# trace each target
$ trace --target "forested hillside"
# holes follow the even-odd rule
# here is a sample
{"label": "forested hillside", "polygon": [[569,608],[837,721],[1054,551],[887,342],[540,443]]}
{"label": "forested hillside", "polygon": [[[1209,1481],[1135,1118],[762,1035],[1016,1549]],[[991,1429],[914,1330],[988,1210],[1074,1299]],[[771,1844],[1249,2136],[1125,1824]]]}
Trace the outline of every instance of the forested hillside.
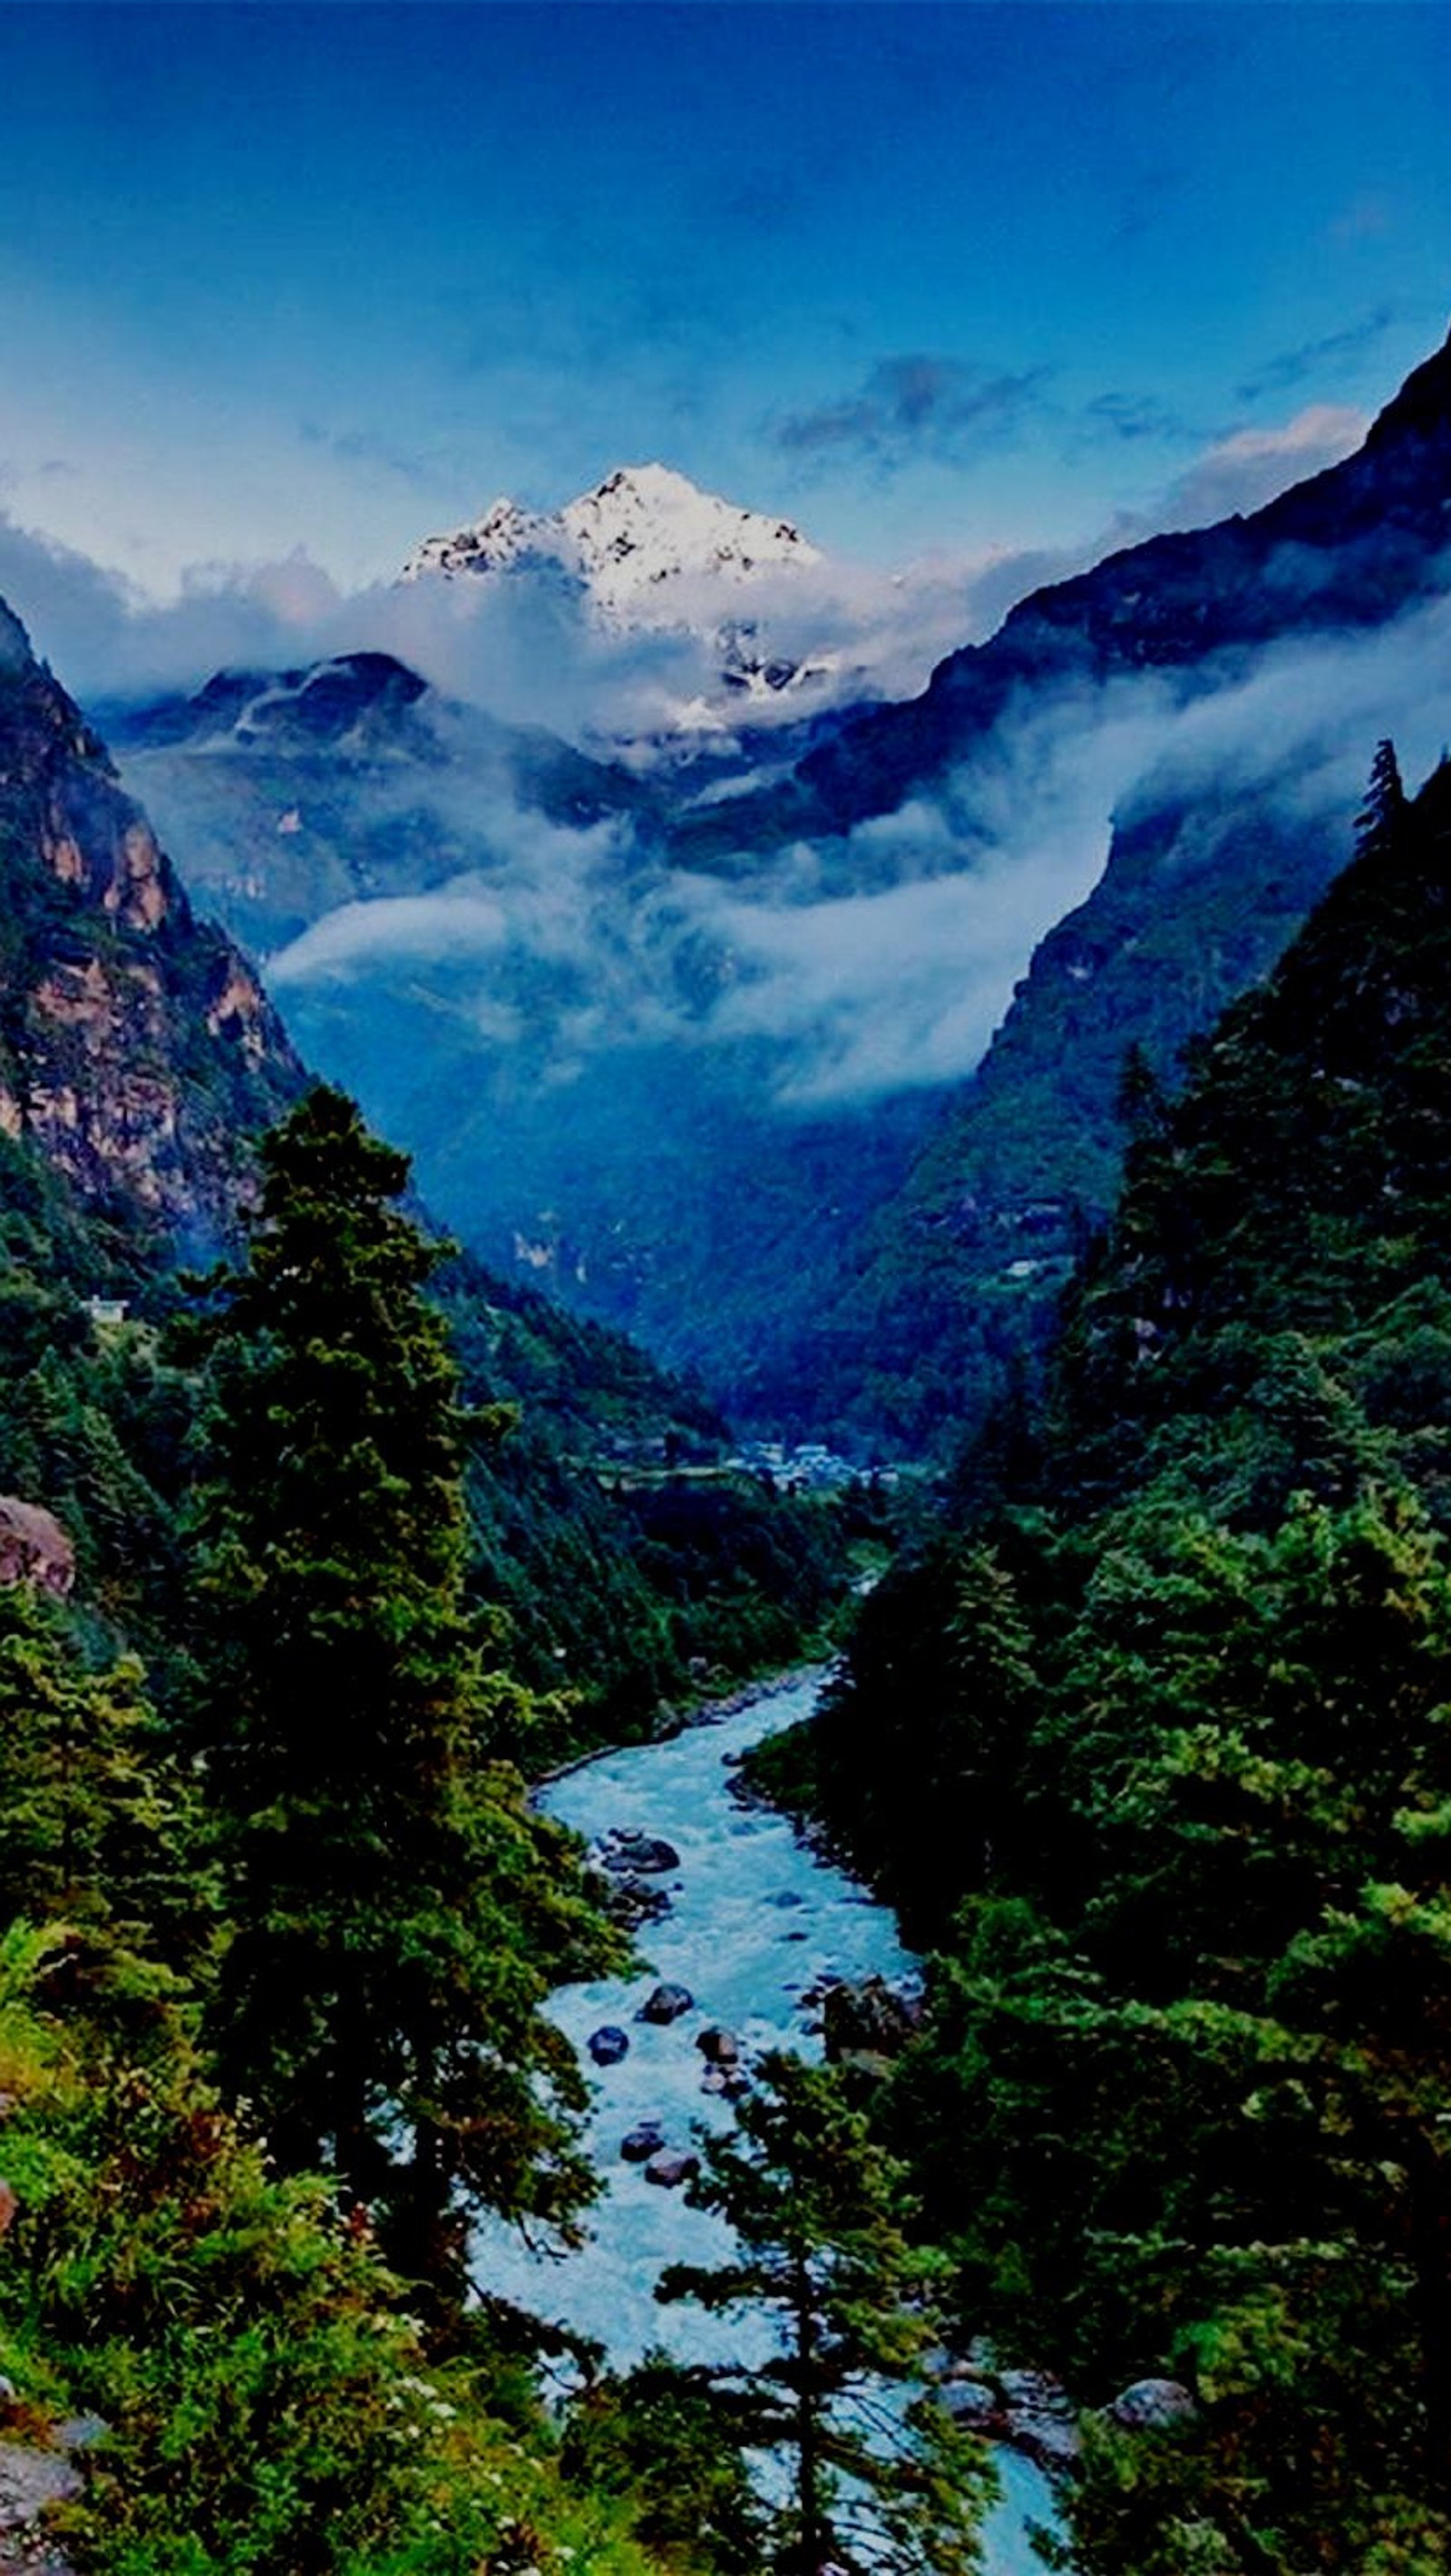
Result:
{"label": "forested hillside", "polygon": [[769,1773],[821,1816],[939,1948],[924,2034],[895,2073],[884,2118],[925,2188],[930,2224],[953,2243],[962,2320],[1012,2358],[1056,2365],[1089,2408],[1128,2378],[1169,2375],[1193,2401],[1157,2433],[1128,2435],[1091,2413],[1070,2515],[1085,2576],[1182,2576],[1182,2570],[1434,2570],[1451,2549],[1451,2184],[1445,2126],[1451,1663],[1451,1292],[1451,766],[1409,803],[1383,744],[1351,863],[1270,981],[1223,1020],[1173,1106],[1141,1082],[1127,1188],[1109,1236],[1080,1269],[1045,1404],[1002,1416],[978,1451],[960,1533],[880,1587],[820,1726],[776,1746]]}
{"label": "forested hillside", "polygon": [[[1435,715],[1446,684],[1446,545],[1451,496],[1451,341],[1410,375],[1354,454],[1247,516],[1148,540],[1019,602],[989,641],[947,657],[919,699],[866,712],[759,797],[701,818],[700,829],[750,846],[778,831],[881,830],[863,819],[941,796],[958,867],[988,864],[1000,821],[993,784],[1011,778],[1013,810],[1029,811],[1072,741],[1141,741],[1102,813],[1102,867],[1039,940],[977,1070],[936,1108],[901,1180],[880,1195],[790,1341],[765,1340],[741,1395],[769,1412],[789,1401],[793,1383],[811,1385],[824,1415],[891,1449],[945,1453],[1046,1350],[1058,1299],[1085,1236],[1114,1206],[1128,1135],[1121,1096],[1126,1058],[1140,1053],[1167,1085],[1179,1083],[1181,1049],[1271,970],[1342,864],[1357,782],[1348,744]],[[1054,848],[1081,819],[1074,794],[1028,836]]]}

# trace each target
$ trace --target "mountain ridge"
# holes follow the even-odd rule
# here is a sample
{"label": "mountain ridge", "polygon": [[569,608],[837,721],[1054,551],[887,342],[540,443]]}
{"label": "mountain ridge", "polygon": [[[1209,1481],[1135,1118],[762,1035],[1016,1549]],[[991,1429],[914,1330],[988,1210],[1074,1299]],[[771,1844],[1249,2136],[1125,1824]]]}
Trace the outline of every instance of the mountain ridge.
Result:
{"label": "mountain ridge", "polygon": [[[1441,350],[1406,380],[1357,453],[1245,517],[1147,542],[1019,603],[993,641],[952,655],[921,699],[835,721],[781,782],[588,771],[552,806],[506,777],[479,832],[478,772],[378,764],[380,810],[327,799],[332,782],[358,783],[345,707],[326,741],[298,718],[340,678],[259,692],[244,743],[142,748],[138,760],[191,763],[167,827],[201,853],[200,798],[234,786],[252,801],[211,818],[209,850],[236,877],[225,896],[232,930],[271,942],[318,922],[287,954],[288,1001],[313,1053],[418,1153],[428,1198],[493,1266],[546,1280],[571,1303],[700,1369],[736,1414],[915,1448],[980,1401],[1037,1335],[1079,1237],[1111,1203],[1123,1134],[1115,1105],[1126,1050],[1136,1042],[1169,1080],[1182,1042],[1272,965],[1339,863],[1374,742],[1422,705],[1451,644],[1443,609],[1451,544],[1451,354]],[[426,696],[401,707],[394,741],[434,719]],[[920,1078],[937,1027],[949,1030],[940,1073]],[[1372,680],[1341,686],[1352,642]],[[535,832],[539,809],[566,823],[564,841]]]}
{"label": "mountain ridge", "polygon": [[[838,832],[894,810],[986,736],[1025,686],[1093,686],[1119,672],[1176,671],[1295,633],[1375,624],[1434,587],[1433,570],[1451,546],[1451,337],[1413,372],[1381,411],[1354,454],[1281,493],[1257,510],[1192,530],[1158,534],[1110,553],[1088,571],[1032,592],[1012,608],[992,638],[945,657],[919,697],[850,716],[827,744],[807,753],[788,782],[756,801],[737,800],[730,824],[747,839],[762,845],[803,832]],[[684,849],[699,858],[722,844],[720,829],[686,826]],[[1264,578],[1280,548],[1287,550],[1276,579]]]}
{"label": "mountain ridge", "polygon": [[[1227,741],[1232,757],[1148,766],[1119,797],[1099,882],[1038,943],[981,1064],[943,1107],[896,1194],[876,1209],[854,1245],[836,1300],[822,1303],[803,1347],[775,1355],[776,1384],[800,1367],[819,1369],[847,1416],[918,1446],[982,1419],[1048,1335],[1054,1302],[1085,1236],[1108,1217],[1127,1135],[1120,1092],[1130,1050],[1172,1087],[1184,1044],[1269,971],[1345,861],[1356,803],[1376,742],[1451,666],[1444,607],[1451,570],[1451,337],[1384,406],[1360,450],[1252,514],[1191,535],[1156,538],[1019,605],[992,644],[959,654],[936,675],[939,711],[915,701],[904,740],[942,762],[964,743],[940,713],[957,689],[970,734],[989,705],[1000,714],[1034,687],[1094,689],[1144,673],[1183,706],[1252,689],[1266,651],[1296,650],[1304,708],[1288,748],[1267,711],[1262,742],[1251,717]],[[1335,676],[1312,658],[1351,639],[1363,651],[1417,608],[1431,621],[1377,703],[1369,690],[1352,759],[1332,692],[1318,720],[1315,697]],[[849,777],[849,745],[888,727],[899,709],[848,724],[813,769]],[[1257,588],[1253,569],[1292,549],[1289,586]],[[1198,576],[1217,563],[1224,577],[1194,615]],[[1153,593],[1145,568],[1168,565],[1168,596]],[[863,797],[885,795],[886,770],[861,781]],[[1189,648],[1212,627],[1207,669]],[[1299,608],[1312,626],[1275,627]]]}
{"label": "mountain ridge", "polygon": [[818,563],[821,554],[790,520],[745,509],[701,488],[673,468],[649,463],[615,469],[596,486],[554,511],[533,511],[501,497],[476,521],[421,541],[404,563],[401,580],[551,569],[579,584],[604,625],[640,622],[641,596],[704,574],[738,586],[771,568]]}

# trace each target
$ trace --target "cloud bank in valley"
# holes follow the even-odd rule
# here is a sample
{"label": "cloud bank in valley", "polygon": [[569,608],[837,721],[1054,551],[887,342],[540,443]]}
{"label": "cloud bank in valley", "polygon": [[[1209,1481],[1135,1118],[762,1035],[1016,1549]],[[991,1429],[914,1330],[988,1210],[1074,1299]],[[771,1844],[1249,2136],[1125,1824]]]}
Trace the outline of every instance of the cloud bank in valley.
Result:
{"label": "cloud bank in valley", "polygon": [[1059,698],[1024,722],[1006,724],[941,788],[833,843],[802,844],[725,877],[667,871],[619,822],[572,834],[501,808],[488,820],[488,864],[433,894],[350,906],[320,922],[271,962],[280,994],[434,973],[446,981],[452,1013],[473,1013],[483,1053],[515,1045],[556,1082],[590,1075],[631,1048],[673,1048],[750,1087],[763,1106],[794,1113],[849,1107],[886,1093],[961,1080],[979,1061],[1037,941],[1092,889],[1107,856],[1114,812],[1130,802],[1261,785],[1290,808],[1344,829],[1381,734],[1394,732],[1410,777],[1432,765],[1451,718],[1451,601],[1437,601],[1380,632],[1275,648],[1237,680],[1186,706],[1154,675]]}

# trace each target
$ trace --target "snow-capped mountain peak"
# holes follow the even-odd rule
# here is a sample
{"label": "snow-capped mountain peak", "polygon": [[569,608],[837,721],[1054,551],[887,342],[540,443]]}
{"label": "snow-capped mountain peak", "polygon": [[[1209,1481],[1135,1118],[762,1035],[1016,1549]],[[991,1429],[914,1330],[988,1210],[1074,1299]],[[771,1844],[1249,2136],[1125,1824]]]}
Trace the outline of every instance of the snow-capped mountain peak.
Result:
{"label": "snow-capped mountain peak", "polygon": [[699,585],[738,588],[784,566],[815,564],[821,557],[791,522],[746,510],[699,489],[688,477],[657,462],[619,469],[555,513],[536,512],[501,498],[475,524],[425,540],[405,563],[402,578],[551,571],[582,591],[596,619],[610,627],[697,622],[685,609],[701,605]]}

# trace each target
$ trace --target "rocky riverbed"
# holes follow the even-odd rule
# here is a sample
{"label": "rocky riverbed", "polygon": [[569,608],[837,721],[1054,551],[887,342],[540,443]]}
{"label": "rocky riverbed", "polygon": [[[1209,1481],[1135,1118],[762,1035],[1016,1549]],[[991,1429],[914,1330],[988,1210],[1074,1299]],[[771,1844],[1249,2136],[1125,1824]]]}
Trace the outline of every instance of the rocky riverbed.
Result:
{"label": "rocky riverbed", "polygon": [[[579,2051],[597,2089],[588,2142],[604,2186],[586,2247],[564,2257],[497,2226],[481,2232],[474,2254],[478,2284],[603,2345],[612,2363],[626,2367],[654,2345],[685,2361],[765,2357],[771,2333],[763,2318],[752,2331],[687,2305],[658,2306],[653,2287],[668,2262],[719,2263],[730,2255],[723,2222],[690,2206],[686,2194],[695,2123],[724,2128],[754,2059],[774,2047],[818,2054],[826,1997],[844,1980],[910,1987],[918,1964],[900,1945],[892,1916],[840,1870],[806,1848],[778,1813],[731,1796],[733,1772],[746,1747],[807,1713],[822,1676],[808,1673],[710,1712],[671,1739],[592,1758],[548,1784],[542,1803],[586,1837],[613,1882],[651,1891],[651,1914],[636,1934],[644,1965],[634,1978],[562,1989],[552,2011]],[[985,2576],[1026,2576],[1042,2567],[1026,2535],[1030,2520],[1054,2521],[1052,2490],[1036,2463],[1007,2449],[1000,2454],[1003,2495],[986,2540]]]}

